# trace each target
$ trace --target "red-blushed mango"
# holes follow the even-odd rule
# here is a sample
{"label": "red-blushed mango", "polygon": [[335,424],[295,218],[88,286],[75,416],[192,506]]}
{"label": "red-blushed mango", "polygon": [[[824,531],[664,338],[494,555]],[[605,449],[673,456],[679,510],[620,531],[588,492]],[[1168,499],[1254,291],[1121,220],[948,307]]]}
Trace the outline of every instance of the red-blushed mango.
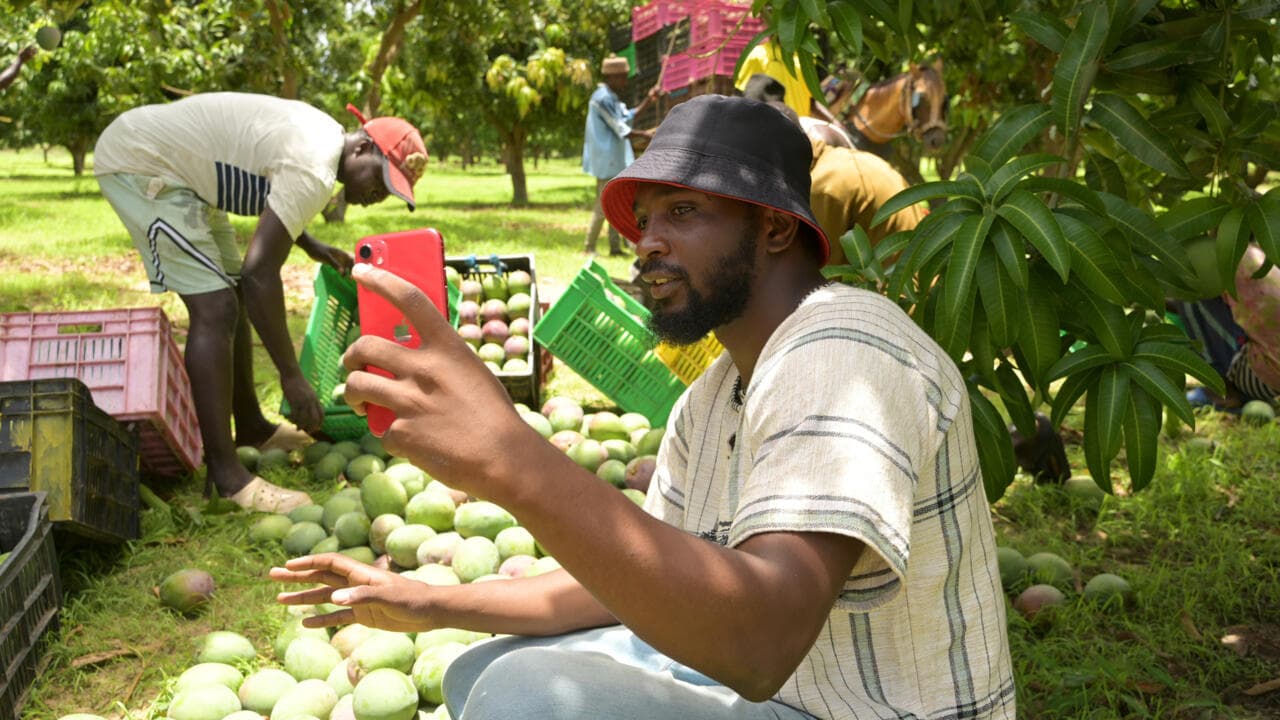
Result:
{"label": "red-blushed mango", "polygon": [[536,560],[533,554],[519,554],[510,556],[503,560],[500,565],[498,573],[514,578],[523,577]]}
{"label": "red-blushed mango", "polygon": [[402,527],[407,523],[400,515],[392,514],[385,514],[375,517],[371,523],[369,531],[369,545],[374,552],[380,554],[385,552],[385,544],[387,537],[397,528]]}
{"label": "red-blushed mango", "polygon": [[550,443],[561,451],[566,453],[575,445],[581,442],[585,439],[577,430],[569,429],[555,431],[548,439]]}
{"label": "red-blushed mango", "polygon": [[499,553],[491,539],[481,535],[476,535],[465,539],[455,552],[451,566],[453,571],[463,583],[468,583],[484,575],[496,573],[499,566]]}
{"label": "red-blushed mango", "polygon": [[187,568],[175,572],[166,577],[158,586],[158,595],[162,604],[185,615],[195,614],[209,602],[215,591],[215,583],[213,578],[207,571],[191,568]]}
{"label": "red-blushed mango", "polygon": [[1083,595],[1086,600],[1105,605],[1116,604],[1122,607],[1132,602],[1133,590],[1129,583],[1120,576],[1109,573],[1101,573],[1090,579],[1083,589]]}
{"label": "red-blushed mango", "polygon": [[358,646],[378,631],[373,628],[357,623],[353,623],[343,627],[336,631],[330,640],[330,644],[337,649],[343,658],[348,658]]}
{"label": "red-blushed mango", "polygon": [[626,488],[633,489],[646,494],[656,467],[656,457],[651,455],[640,455],[627,463],[624,483]]}
{"label": "red-blushed mango", "polygon": [[447,566],[451,565],[453,555],[463,540],[462,536],[454,531],[442,532],[419,546],[417,558],[420,566],[432,564],[438,564]]}
{"label": "red-blushed mango", "polygon": [[1036,584],[1023,591],[1014,602],[1014,609],[1029,621],[1042,622],[1051,619],[1051,609],[1062,605],[1065,601],[1065,596],[1058,588],[1047,584]]}

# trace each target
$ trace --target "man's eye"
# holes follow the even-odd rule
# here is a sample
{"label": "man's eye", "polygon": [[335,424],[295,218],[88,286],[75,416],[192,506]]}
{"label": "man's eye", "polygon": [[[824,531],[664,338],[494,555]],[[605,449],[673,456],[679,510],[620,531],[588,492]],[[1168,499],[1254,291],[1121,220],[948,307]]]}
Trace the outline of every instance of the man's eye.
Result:
{"label": "man's eye", "polygon": [[693,207],[686,205],[680,205],[672,208],[671,213],[677,216],[683,215],[693,211]]}

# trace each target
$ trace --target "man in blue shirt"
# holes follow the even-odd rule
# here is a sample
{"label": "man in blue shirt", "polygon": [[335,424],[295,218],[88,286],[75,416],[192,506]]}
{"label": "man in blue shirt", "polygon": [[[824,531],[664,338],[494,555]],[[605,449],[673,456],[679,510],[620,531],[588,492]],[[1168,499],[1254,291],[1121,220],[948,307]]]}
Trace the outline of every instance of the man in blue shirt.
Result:
{"label": "man in blue shirt", "polygon": [[[630,140],[635,137],[652,138],[653,130],[635,130],[630,126],[636,115],[645,109],[658,93],[658,87],[651,89],[639,106],[629,110],[618,95],[626,88],[629,69],[627,58],[612,56],[605,59],[602,66],[603,81],[591,95],[586,122],[583,156],[583,170],[597,179],[593,213],[584,248],[586,253],[595,254],[597,241],[605,218],[600,202],[600,193],[605,184],[633,162],[634,156]],[[609,227],[610,256],[625,255],[617,229]]]}

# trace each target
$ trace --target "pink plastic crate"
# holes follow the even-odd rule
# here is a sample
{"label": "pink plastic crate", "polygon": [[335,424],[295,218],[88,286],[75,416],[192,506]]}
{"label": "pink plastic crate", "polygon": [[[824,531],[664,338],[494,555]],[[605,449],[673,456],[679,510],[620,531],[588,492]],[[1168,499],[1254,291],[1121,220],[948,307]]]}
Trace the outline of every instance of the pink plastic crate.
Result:
{"label": "pink plastic crate", "polygon": [[147,472],[170,477],[189,472],[199,465],[202,455],[202,445],[189,382],[167,315],[158,307],[147,307],[74,312],[14,313],[0,315],[0,381],[76,377],[91,389],[94,404],[123,423],[138,423],[141,464]]}
{"label": "pink plastic crate", "polygon": [[637,41],[653,34],[661,29],[689,16],[690,0],[653,0],[647,4],[632,9],[632,40]]}
{"label": "pink plastic crate", "polygon": [[662,90],[669,93],[711,76],[716,75],[732,78],[738,59],[750,38],[744,34],[728,39],[711,39],[692,45],[685,51],[671,56],[665,61],[662,79]]}
{"label": "pink plastic crate", "polygon": [[750,5],[737,4],[720,0],[698,0],[689,10],[690,32],[690,44],[694,45],[711,40],[721,41],[728,36],[741,40],[740,48],[745,47],[745,43],[765,28],[764,21],[750,14]]}

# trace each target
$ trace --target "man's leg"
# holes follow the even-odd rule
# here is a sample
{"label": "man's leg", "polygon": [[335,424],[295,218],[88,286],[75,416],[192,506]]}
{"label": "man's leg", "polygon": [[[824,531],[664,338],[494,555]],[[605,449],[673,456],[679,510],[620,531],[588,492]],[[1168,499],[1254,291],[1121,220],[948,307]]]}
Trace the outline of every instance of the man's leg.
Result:
{"label": "man's leg", "polygon": [[777,702],[754,703],[654,650],[623,627],[617,626],[553,637],[533,638],[515,636],[482,642],[454,660],[444,677],[444,692],[451,716],[457,720],[479,720],[502,717],[506,720],[562,720],[571,718],[677,720],[813,720],[808,714]]}
{"label": "man's leg", "polygon": [[232,382],[232,409],[234,420],[236,444],[256,447],[271,437],[278,427],[264,416],[256,391],[253,363],[252,329],[244,305],[242,291],[237,286],[238,311],[234,335]]}
{"label": "man's leg", "polygon": [[[608,179],[596,178],[596,192],[592,216],[587,233],[584,251],[595,254],[597,241],[605,221],[601,200],[602,190]],[[616,231],[610,227],[610,241],[612,245]]]}
{"label": "man's leg", "polygon": [[237,319],[242,311],[234,289],[227,289],[192,295],[180,295],[188,310],[190,324],[184,358],[203,441],[209,481],[216,487],[218,494],[225,497],[235,494],[251,480],[252,476],[239,462],[231,431],[233,375],[233,339],[236,334]]}

